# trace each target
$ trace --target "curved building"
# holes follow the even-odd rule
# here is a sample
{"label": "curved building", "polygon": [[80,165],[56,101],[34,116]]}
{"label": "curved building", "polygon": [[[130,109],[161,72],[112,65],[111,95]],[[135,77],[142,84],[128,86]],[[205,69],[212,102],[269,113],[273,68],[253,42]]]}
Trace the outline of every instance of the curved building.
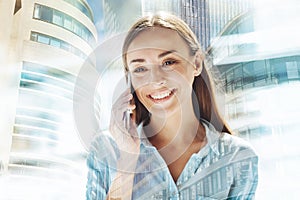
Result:
{"label": "curved building", "polygon": [[252,12],[245,13],[237,17],[228,25],[211,45],[210,52],[213,56],[215,65],[222,75],[226,97],[226,117],[235,133],[244,138],[250,140],[259,154],[261,168],[257,199],[291,199],[296,198],[295,192],[299,190],[295,176],[298,172],[295,166],[299,165],[300,160],[299,147],[294,141],[299,139],[300,109],[300,43],[298,39],[300,29],[294,25],[299,22],[300,17],[297,11],[300,7],[295,4],[274,4],[270,6],[258,7]]}
{"label": "curved building", "polygon": [[5,181],[7,189],[3,194],[10,199],[83,199],[85,184],[85,151],[78,138],[73,121],[73,91],[77,74],[90,53],[92,52],[97,41],[97,35],[92,12],[86,0],[29,0],[23,1],[15,0],[14,9],[5,11],[14,14],[10,15],[11,30],[9,40],[10,61],[7,61],[14,69],[19,87],[15,88],[18,92],[14,121],[12,125],[11,144],[8,164],[4,161],[3,169],[6,176],[1,179]]}
{"label": "curved building", "polygon": [[149,13],[154,13],[158,11],[166,11],[178,16],[186,22],[195,33],[201,45],[203,50],[206,50],[209,46],[211,42],[220,32],[226,24],[230,22],[233,18],[242,13],[253,8],[253,0],[190,0],[185,1],[177,0],[170,1],[166,0],[155,0],[150,1],[144,0],[140,2],[142,2],[142,15],[145,15]]}

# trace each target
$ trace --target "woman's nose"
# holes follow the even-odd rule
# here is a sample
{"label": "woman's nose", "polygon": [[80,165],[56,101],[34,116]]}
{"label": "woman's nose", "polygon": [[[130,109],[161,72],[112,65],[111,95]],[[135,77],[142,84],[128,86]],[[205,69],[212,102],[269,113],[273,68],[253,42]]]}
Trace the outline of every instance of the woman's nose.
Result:
{"label": "woman's nose", "polygon": [[150,78],[151,83],[155,85],[156,86],[160,86],[165,84],[166,82],[165,76],[161,70],[160,67],[154,66],[156,67],[152,67],[151,71]]}

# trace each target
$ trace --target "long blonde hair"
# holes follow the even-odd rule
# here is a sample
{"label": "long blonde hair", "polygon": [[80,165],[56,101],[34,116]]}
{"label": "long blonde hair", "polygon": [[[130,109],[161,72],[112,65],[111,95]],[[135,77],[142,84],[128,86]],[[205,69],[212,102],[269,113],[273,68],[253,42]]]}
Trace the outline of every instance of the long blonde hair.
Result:
{"label": "long blonde hair", "polygon": [[[196,36],[186,23],[184,21],[173,15],[164,13],[156,13],[158,14],[146,16],[140,19],[132,26],[127,35],[124,42],[122,52],[123,61],[125,68],[125,74],[130,73],[127,64],[127,51],[131,43],[136,37],[140,33],[148,28],[153,27],[159,27],[174,30],[178,33],[187,44],[189,46],[191,55],[195,55],[197,51],[202,50]],[[231,134],[231,132],[227,125],[220,115],[218,111],[215,99],[212,82],[208,72],[206,68],[206,62],[203,61],[202,65],[203,67],[201,74],[194,79],[193,88],[195,98],[193,98],[194,110],[196,115],[199,120],[203,119],[211,123],[218,131],[222,132],[226,132]],[[148,124],[150,120],[150,114],[144,106],[139,100],[135,93],[133,93],[134,101],[136,105],[135,114],[135,119],[137,124],[144,123],[144,125]]]}

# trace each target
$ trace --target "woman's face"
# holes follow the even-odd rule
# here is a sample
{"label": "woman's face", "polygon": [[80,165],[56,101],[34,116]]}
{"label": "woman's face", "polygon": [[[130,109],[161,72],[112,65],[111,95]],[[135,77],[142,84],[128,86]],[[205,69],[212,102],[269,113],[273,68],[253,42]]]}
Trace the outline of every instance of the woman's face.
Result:
{"label": "woman's face", "polygon": [[199,69],[196,69],[195,65],[197,56],[193,55],[190,55],[190,50],[187,44],[179,35],[176,31],[164,28],[154,27],[143,31],[135,38],[129,46],[127,53],[127,63],[133,86],[139,100],[147,109],[151,114],[162,114],[171,113],[192,103],[191,98],[192,86],[195,76],[199,75]]}

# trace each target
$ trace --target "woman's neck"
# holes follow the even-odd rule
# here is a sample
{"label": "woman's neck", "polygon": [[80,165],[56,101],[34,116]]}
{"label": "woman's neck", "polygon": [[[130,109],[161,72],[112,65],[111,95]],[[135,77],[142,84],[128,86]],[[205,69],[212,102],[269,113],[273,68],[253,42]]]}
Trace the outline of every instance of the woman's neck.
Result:
{"label": "woman's neck", "polygon": [[199,121],[193,112],[190,113],[187,112],[183,113],[174,113],[170,116],[166,118],[162,118],[156,117],[152,115],[151,120],[149,126],[144,127],[144,130],[148,138],[152,145],[156,147],[158,151],[167,164],[174,181],[178,181],[177,180],[189,159],[190,159],[191,155],[197,152],[207,144],[205,129]]}
{"label": "woman's neck", "polygon": [[185,146],[186,144],[190,144],[199,139],[201,140],[205,137],[205,133],[204,128],[195,115],[193,109],[186,109],[184,113],[179,110],[164,118],[152,114],[150,122],[148,126],[144,127],[145,132],[151,143],[159,149],[171,144],[171,146]]}

